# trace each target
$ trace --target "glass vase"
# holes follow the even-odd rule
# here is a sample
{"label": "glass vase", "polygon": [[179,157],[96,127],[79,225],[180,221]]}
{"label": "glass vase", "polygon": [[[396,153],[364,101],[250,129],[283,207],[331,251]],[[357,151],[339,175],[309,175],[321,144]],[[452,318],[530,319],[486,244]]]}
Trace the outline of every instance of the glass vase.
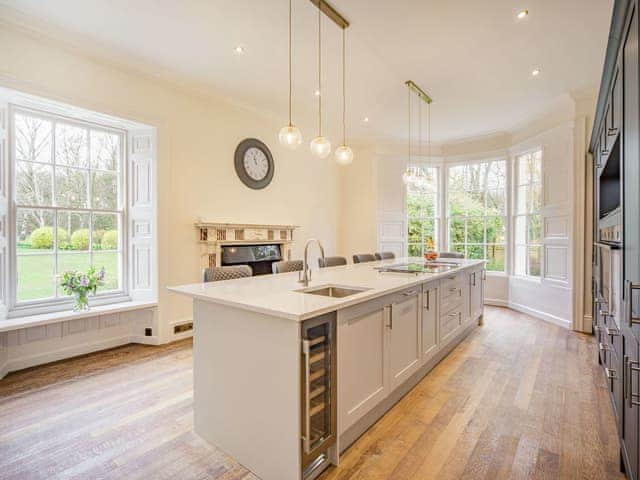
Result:
{"label": "glass vase", "polygon": [[88,311],[90,309],[88,301],[88,292],[74,292],[75,303],[74,306],[73,311],[78,312]]}

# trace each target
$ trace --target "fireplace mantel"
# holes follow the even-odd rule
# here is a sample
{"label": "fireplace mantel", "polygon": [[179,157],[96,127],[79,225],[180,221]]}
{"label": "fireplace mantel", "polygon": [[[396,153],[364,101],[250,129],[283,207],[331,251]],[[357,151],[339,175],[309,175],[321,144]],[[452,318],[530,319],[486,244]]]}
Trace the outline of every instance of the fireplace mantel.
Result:
{"label": "fireplace mantel", "polygon": [[291,259],[291,245],[293,241],[293,231],[299,227],[292,225],[248,224],[240,224],[213,222],[201,220],[195,224],[198,231],[198,236],[201,247],[201,268],[221,266],[221,246],[226,245],[242,245],[275,244],[281,245],[283,257],[289,260]]}

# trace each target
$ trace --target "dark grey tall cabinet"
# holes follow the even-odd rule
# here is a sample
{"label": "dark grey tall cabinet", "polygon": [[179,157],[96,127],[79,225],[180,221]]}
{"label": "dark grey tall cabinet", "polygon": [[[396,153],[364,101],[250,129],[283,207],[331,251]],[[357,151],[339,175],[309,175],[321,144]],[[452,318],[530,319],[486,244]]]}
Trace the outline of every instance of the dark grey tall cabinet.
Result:
{"label": "dark grey tall cabinet", "polygon": [[602,365],[616,418],[621,444],[621,468],[631,480],[639,480],[640,378],[640,104],[640,74],[638,0],[616,0],[590,146],[594,165],[594,189],[593,322],[599,348],[598,362]]}

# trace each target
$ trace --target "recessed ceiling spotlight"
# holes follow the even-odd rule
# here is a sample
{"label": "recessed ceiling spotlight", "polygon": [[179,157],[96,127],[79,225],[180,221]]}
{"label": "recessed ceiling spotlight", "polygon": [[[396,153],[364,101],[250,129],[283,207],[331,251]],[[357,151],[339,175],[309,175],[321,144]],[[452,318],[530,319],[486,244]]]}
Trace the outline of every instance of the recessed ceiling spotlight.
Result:
{"label": "recessed ceiling spotlight", "polygon": [[234,52],[239,55],[243,54],[244,52],[244,47],[243,47],[240,45],[239,45],[234,48]]}
{"label": "recessed ceiling spotlight", "polygon": [[320,96],[321,93],[320,90],[319,91],[318,89],[314,91],[314,95],[317,97]]}
{"label": "recessed ceiling spotlight", "polygon": [[527,11],[529,10],[525,9],[519,12],[518,11],[517,18],[519,20],[521,20],[527,17],[529,12]]}
{"label": "recessed ceiling spotlight", "polygon": [[540,75],[541,74],[541,70],[538,68],[536,68],[532,70],[531,75],[534,77],[536,77]]}
{"label": "recessed ceiling spotlight", "polygon": [[369,117],[364,117],[363,120],[364,123],[368,123],[369,121]]}

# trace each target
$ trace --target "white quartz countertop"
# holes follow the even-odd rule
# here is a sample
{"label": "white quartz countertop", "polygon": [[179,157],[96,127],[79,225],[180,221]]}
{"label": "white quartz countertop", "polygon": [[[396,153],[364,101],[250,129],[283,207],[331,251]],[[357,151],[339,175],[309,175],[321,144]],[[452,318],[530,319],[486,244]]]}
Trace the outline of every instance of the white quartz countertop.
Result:
{"label": "white quartz countertop", "polygon": [[[295,272],[273,275],[266,275],[223,281],[168,287],[170,291],[197,299],[293,320],[300,321],[357,304],[391,293],[432,280],[447,277],[463,269],[484,264],[484,260],[463,260],[447,259],[442,261],[460,264],[458,268],[435,274],[412,274],[385,272],[379,272],[376,267],[400,263],[424,261],[419,258],[400,258],[400,259],[372,262],[313,270],[308,288],[298,282],[299,274]],[[298,290],[329,285],[343,287],[364,288],[368,290],[342,298],[328,297],[299,292]]]}

